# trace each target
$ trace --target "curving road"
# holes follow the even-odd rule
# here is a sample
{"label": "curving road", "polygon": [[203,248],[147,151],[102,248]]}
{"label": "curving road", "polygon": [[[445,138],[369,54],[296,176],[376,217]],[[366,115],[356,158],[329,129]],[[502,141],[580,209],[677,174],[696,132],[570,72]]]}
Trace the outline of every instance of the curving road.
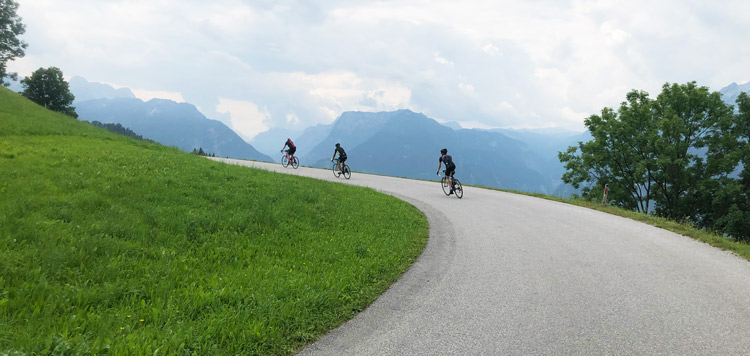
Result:
{"label": "curving road", "polygon": [[423,254],[405,275],[364,312],[303,350],[302,355],[750,355],[750,263],[736,256],[683,236],[627,219],[575,206],[524,196],[466,186],[463,200],[444,196],[438,183],[353,173],[351,180],[336,179],[329,170],[305,168],[294,170],[274,164],[224,159],[225,162],[369,187],[404,199],[424,211],[430,224],[430,239]]}

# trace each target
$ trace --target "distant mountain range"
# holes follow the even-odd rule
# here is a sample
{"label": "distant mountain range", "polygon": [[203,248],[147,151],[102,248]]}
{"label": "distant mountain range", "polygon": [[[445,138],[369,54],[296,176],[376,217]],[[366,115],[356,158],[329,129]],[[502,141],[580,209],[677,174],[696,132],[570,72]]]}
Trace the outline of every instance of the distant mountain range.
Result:
{"label": "distant mountain range", "polygon": [[71,91],[77,97],[74,105],[81,121],[99,121],[103,123],[117,123],[148,139],[189,152],[201,148],[207,153],[212,153],[218,156],[264,161],[273,161],[270,157],[259,152],[228,127],[219,121],[206,118],[195,106],[185,103],[177,103],[171,100],[153,99],[147,102],[137,99],[128,88],[115,89],[105,84],[91,83],[80,77],[75,77],[70,81]]}
{"label": "distant mountain range", "polygon": [[[350,164],[355,171],[423,179],[435,179],[440,148],[447,148],[457,164],[457,174],[464,183],[524,191],[552,194],[562,185],[560,169],[549,168],[550,164],[561,167],[560,161],[552,162],[521,141],[499,132],[471,129],[453,129],[421,114],[406,110],[392,112],[367,113],[363,112],[345,112],[333,123],[328,135],[301,160],[316,167],[329,168],[335,142],[339,142],[347,151]],[[579,135],[570,132],[569,140],[559,144],[562,148]]]}
{"label": "distant mountain range", "polygon": [[137,98],[129,88],[122,88],[116,89],[106,84],[90,82],[79,76],[73,76],[69,82],[70,91],[75,95],[75,103],[91,100],[98,99],[129,98]]}
{"label": "distant mountain range", "polygon": [[740,85],[734,82],[729,85],[721,89],[720,92],[724,101],[730,105],[736,106],[736,100],[740,93],[743,92],[750,93],[750,82]]}
{"label": "distant mountain range", "polygon": [[[288,138],[292,138],[296,144],[295,138],[303,132],[301,131],[284,129],[285,128],[272,128],[267,131],[259,133],[248,142],[262,153],[275,158],[281,155],[280,151]],[[300,154],[298,150],[298,155]]]}
{"label": "distant mountain range", "polygon": [[[82,120],[121,124],[146,138],[190,152],[197,148],[221,156],[277,162],[286,137],[292,137],[298,148],[297,154],[302,164],[328,169],[335,142],[341,143],[349,155],[349,162],[355,171],[421,179],[434,179],[440,149],[446,147],[457,163],[457,175],[464,183],[530,192],[536,192],[567,197],[576,192],[560,180],[565,170],[557,157],[558,152],[591,139],[588,132],[577,132],[558,129],[494,129],[486,130],[462,128],[460,124],[452,121],[441,124],[425,115],[407,110],[388,112],[344,112],[333,123],[311,126],[302,131],[275,128],[258,134],[248,143],[221,122],[208,119],[191,104],[156,99],[145,102],[138,100],[128,88],[115,89],[105,84],[91,83],[80,77],[73,77],[70,82],[71,90],[76,96],[75,106]],[[750,83],[740,85],[733,83],[720,90],[725,101],[732,105],[741,91],[750,91]]]}
{"label": "distant mountain range", "polygon": [[173,146],[187,152],[200,148],[207,153],[212,153],[219,156],[265,161],[272,161],[270,157],[259,152],[239,137],[235,132],[219,121],[208,119],[191,104],[174,102],[170,100],[154,99],[147,102],[137,99],[121,98],[82,101],[76,104],[76,111],[79,115],[79,119],[89,121],[99,121],[105,123],[119,123],[144,137],[168,146]]}

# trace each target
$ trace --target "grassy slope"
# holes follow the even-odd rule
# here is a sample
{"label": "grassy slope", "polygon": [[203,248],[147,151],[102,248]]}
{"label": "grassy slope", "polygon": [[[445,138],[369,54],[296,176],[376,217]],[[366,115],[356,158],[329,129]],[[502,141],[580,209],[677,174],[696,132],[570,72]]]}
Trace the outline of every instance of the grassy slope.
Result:
{"label": "grassy slope", "polygon": [[426,243],[428,228],[423,215],[411,205],[371,190],[216,163],[163,146],[125,138],[45,110],[0,87],[0,354],[17,351],[32,354],[241,354],[288,354],[349,318],[372,301],[414,261]]}

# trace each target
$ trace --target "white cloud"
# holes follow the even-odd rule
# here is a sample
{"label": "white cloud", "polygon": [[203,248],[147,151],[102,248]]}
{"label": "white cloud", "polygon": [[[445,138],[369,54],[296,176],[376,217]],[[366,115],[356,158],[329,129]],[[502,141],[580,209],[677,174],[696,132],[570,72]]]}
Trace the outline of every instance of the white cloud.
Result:
{"label": "white cloud", "polygon": [[458,86],[459,90],[460,90],[466,94],[469,95],[473,95],[475,90],[473,86],[470,84],[463,83],[459,83]]}
{"label": "white cloud", "polygon": [[410,108],[411,91],[407,88],[394,85],[384,85],[375,90],[371,90],[366,93],[365,97],[374,101],[377,104],[372,108],[379,110],[392,110]]}
{"label": "white cloud", "polygon": [[615,27],[612,23],[606,22],[601,25],[601,32],[606,38],[606,44],[610,46],[622,45],[631,38],[631,34],[620,29]]}
{"label": "white cloud", "polygon": [[444,65],[449,65],[451,66],[456,65],[451,61],[450,61],[443,57],[438,53],[435,53],[434,58],[436,63],[438,63]]}
{"label": "white cloud", "polygon": [[560,110],[560,114],[565,120],[576,123],[582,123],[585,119],[591,115],[586,113],[578,112],[574,112],[571,108],[566,106]]}
{"label": "white cloud", "polygon": [[[376,110],[394,110],[410,107],[411,91],[407,88],[382,80],[366,78],[362,78],[351,72],[336,71],[316,74],[307,74],[299,72],[289,73],[269,73],[266,78],[285,90],[305,94],[313,107],[308,110],[320,113],[325,118],[322,122],[331,122],[344,111],[353,110],[371,111]],[[294,124],[302,122],[298,119]]]}
{"label": "white cloud", "polygon": [[215,109],[219,112],[231,114],[231,120],[232,128],[246,138],[250,139],[259,133],[265,131],[269,128],[266,123],[269,118],[268,112],[264,109],[262,110],[253,102],[220,98],[219,103]]}
{"label": "white cloud", "polygon": [[515,110],[513,106],[513,105],[506,101],[501,101],[498,105],[498,109],[501,111],[511,111],[511,112]]}
{"label": "white cloud", "polygon": [[286,115],[286,123],[292,125],[299,123],[299,119],[297,115],[292,113],[290,113]]}
{"label": "white cloud", "polygon": [[499,57],[503,56],[503,54],[500,50],[500,49],[491,44],[487,44],[481,48],[486,53],[491,56],[495,56]]}
{"label": "white cloud", "polygon": [[[27,56],[9,63],[9,70],[25,75],[40,67],[58,66],[69,77],[73,75],[132,88],[138,97],[163,97],[207,108],[205,115],[227,122],[231,112],[233,127],[247,121],[256,123],[243,129],[250,135],[264,127],[301,128],[312,124],[329,122],[346,110],[392,110],[406,107],[452,122],[470,116],[476,125],[527,127],[557,125],[580,128],[580,119],[607,106],[617,106],[630,89],[648,90],[655,97],[663,83],[695,81],[716,90],[729,83],[746,81],[750,47],[737,44],[746,43],[750,32],[750,1],[728,0],[721,3],[637,0],[626,2],[607,0],[540,1],[442,0],[413,0],[366,2],[333,0],[324,2],[260,2],[241,0],[165,0],[143,1],[117,0],[20,0],[20,13],[26,26]],[[238,119],[242,113],[228,108],[228,97],[237,102],[255,103],[254,119]],[[503,101],[514,109],[502,108]]]}
{"label": "white cloud", "polygon": [[136,97],[144,101],[148,101],[152,99],[166,99],[171,100],[177,102],[186,102],[181,93],[177,92],[161,91],[148,90],[142,89],[130,89]]}

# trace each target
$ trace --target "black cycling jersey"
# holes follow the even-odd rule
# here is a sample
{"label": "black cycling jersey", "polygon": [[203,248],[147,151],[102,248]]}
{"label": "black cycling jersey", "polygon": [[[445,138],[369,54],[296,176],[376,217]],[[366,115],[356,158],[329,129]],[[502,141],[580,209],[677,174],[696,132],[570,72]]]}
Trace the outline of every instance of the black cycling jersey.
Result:
{"label": "black cycling jersey", "polygon": [[[345,150],[341,147],[340,146],[335,148],[335,152],[338,152],[340,157],[345,156],[346,156]],[[334,154],[335,156],[335,153]]]}
{"label": "black cycling jersey", "polygon": [[446,154],[444,155],[443,155],[439,158],[439,162],[445,163],[446,167],[453,166],[455,165],[452,160],[452,156],[450,155]]}

